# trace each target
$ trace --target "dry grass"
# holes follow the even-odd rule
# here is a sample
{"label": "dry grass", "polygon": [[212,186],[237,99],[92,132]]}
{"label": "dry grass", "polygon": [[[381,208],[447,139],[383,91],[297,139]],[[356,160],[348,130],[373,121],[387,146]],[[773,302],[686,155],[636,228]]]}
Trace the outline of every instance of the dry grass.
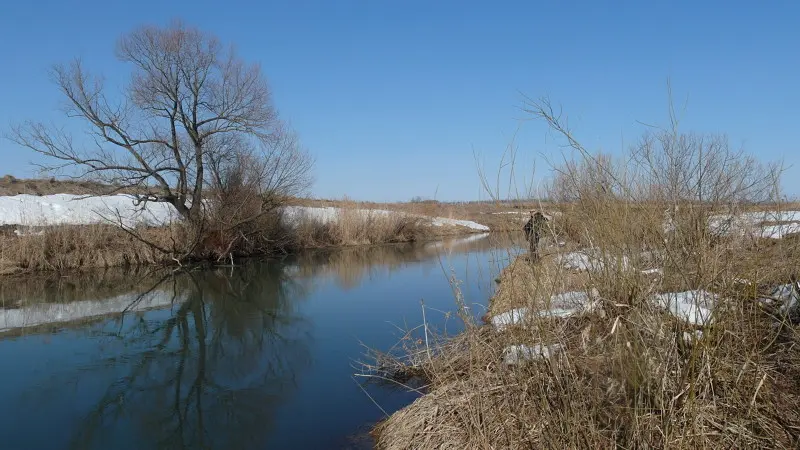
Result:
{"label": "dry grass", "polygon": [[493,231],[520,231],[528,217],[528,211],[535,208],[544,207],[555,209],[559,206],[551,203],[536,203],[528,201],[485,201],[463,202],[440,202],[436,201],[387,203],[375,202],[354,202],[348,199],[318,199],[296,198],[291,200],[291,205],[319,207],[337,207],[348,208],[356,205],[363,209],[396,211],[433,217],[441,217],[453,219],[470,220],[487,226]]}
{"label": "dry grass", "polygon": [[296,252],[308,248],[343,247],[424,241],[451,235],[464,234],[465,230],[447,227],[434,227],[426,220],[397,213],[383,214],[363,214],[354,209],[342,209],[335,219],[326,223],[306,218],[294,226],[287,226],[279,214],[269,214],[237,227],[228,227],[226,222],[212,220],[204,224],[202,231],[188,224],[178,223],[163,227],[141,227],[127,232],[114,225],[52,226],[21,229],[25,234],[15,235],[16,227],[4,227],[0,232],[0,275],[41,271],[64,271],[87,268],[185,263],[195,261],[225,261],[234,258]]}
{"label": "dry grass", "polygon": [[166,255],[160,255],[151,248],[117,228],[109,225],[90,225],[88,226],[60,226],[46,227],[27,235],[17,236],[12,233],[0,233],[0,273],[6,274],[19,272],[42,271],[61,271],[92,267],[107,267],[162,263],[166,261]]}
{"label": "dry grass", "polygon": [[[727,149],[724,140],[665,133],[643,144],[620,165],[588,155],[553,116],[546,117],[556,132],[564,134],[584,159],[560,169],[554,190],[561,214],[551,223],[553,233],[575,247],[596,256],[603,265],[577,273],[557,263],[557,255],[547,255],[534,266],[522,256],[504,270],[490,308],[490,315],[523,306],[532,312],[524,323],[499,330],[475,322],[462,310],[466,331],[453,338],[429,336],[427,340],[407,339],[399,356],[374,353],[365,368],[370,375],[402,381],[413,375],[425,385],[425,395],[377,426],[373,432],[379,449],[508,448],[798,448],[800,444],[800,328],[797,311],[782,314],[779,304],[758,301],[776,286],[795,279],[800,258],[800,238],[774,240],[714,233],[706,220],[711,213],[735,214],[772,204],[777,210],[789,207],[774,201],[776,172]],[[653,301],[655,294],[698,289],[718,294],[711,322],[695,324],[672,315]],[[564,318],[535,312],[549,309],[552,296],[574,290],[592,292],[595,301],[590,307]],[[507,350],[513,345],[542,346],[550,353],[506,365]],[[668,205],[673,227],[664,227]],[[662,274],[642,273],[656,266]],[[545,107],[536,114],[550,114]]]}
{"label": "dry grass", "polygon": [[66,194],[83,195],[89,195],[108,194],[114,192],[118,192],[118,190],[111,186],[96,182],[83,180],[66,180],[53,178],[45,179],[19,179],[9,175],[5,175],[0,180],[0,196],[10,196],[23,194],[36,195]]}
{"label": "dry grass", "polygon": [[[490,326],[468,325],[467,331],[453,339],[436,341],[431,360],[425,357],[429,349],[410,339],[405,355],[392,366],[384,361],[378,365],[396,375],[398,367],[426,381],[428,393],[374,429],[379,449],[478,448],[795,448],[800,442],[800,339],[798,328],[755,301],[756,295],[767,293],[768,280],[788,282],[784,277],[800,260],[800,247],[795,239],[743,247],[734,242],[694,245],[699,254],[687,255],[681,264],[667,262],[662,280],[610,266],[605,270],[576,273],[561,268],[552,254],[533,267],[524,255],[504,269],[490,307],[491,315],[522,305],[536,310],[548,308],[547,298],[562,291],[599,289],[603,306],[593,313],[564,319],[542,318],[498,334]],[[703,338],[684,341],[684,332],[693,333],[696,328],[682,322],[647,301],[653,294],[679,288],[705,288],[724,295],[713,326],[703,328]],[[554,356],[512,366],[502,364],[505,347],[521,344],[560,344],[564,349]],[[633,261],[636,253],[617,251],[637,243],[627,228],[606,237],[620,247],[606,247],[617,257],[627,256]],[[761,286],[733,282],[738,278],[762,281]],[[678,250],[662,243],[661,249],[668,253]],[[587,230],[602,222],[584,221]],[[703,265],[687,271],[699,257]]]}
{"label": "dry grass", "polygon": [[329,221],[323,221],[312,218],[301,218],[295,228],[297,247],[306,248],[312,248],[334,246],[348,246],[371,245],[389,243],[410,242],[432,238],[437,232],[428,220],[398,213],[391,213],[387,214],[369,211],[365,212],[357,208],[344,207],[338,210],[334,219]]}
{"label": "dry grass", "polygon": [[544,304],[549,297],[551,292],[566,292],[585,289],[589,282],[588,275],[584,272],[566,273],[557,262],[559,254],[556,250],[542,255],[539,261],[535,264],[531,264],[527,254],[514,258],[512,254],[512,261],[504,270],[498,280],[498,285],[488,309],[487,315],[492,316],[516,308],[528,306],[532,300]]}

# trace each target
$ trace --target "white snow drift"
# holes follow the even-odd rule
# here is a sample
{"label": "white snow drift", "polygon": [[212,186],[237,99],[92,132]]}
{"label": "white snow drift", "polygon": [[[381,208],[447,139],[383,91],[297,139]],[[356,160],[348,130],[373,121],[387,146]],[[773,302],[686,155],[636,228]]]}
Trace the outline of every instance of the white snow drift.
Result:
{"label": "white snow drift", "polygon": [[[149,202],[142,206],[137,206],[133,196],[124,194],[91,197],[67,194],[57,194],[40,196],[23,194],[14,196],[0,196],[0,225],[44,226],[53,225],[82,225],[102,223],[117,223],[121,220],[124,225],[131,227],[138,225],[155,226],[166,225],[181,218],[173,206],[163,202]],[[303,218],[310,218],[324,223],[337,220],[343,210],[339,208],[293,206],[284,208],[285,217],[290,223]],[[458,226],[477,231],[489,231],[489,227],[470,221],[436,217],[430,222],[435,226]],[[352,209],[356,214],[385,216],[392,213],[404,214],[385,210]]]}
{"label": "white snow drift", "polygon": [[134,196],[124,194],[90,197],[67,194],[57,194],[41,196],[22,194],[14,196],[0,196],[0,225],[19,225],[36,226],[59,225],[80,225],[112,222],[116,224],[120,218],[125,226],[143,225],[154,226],[166,225],[180,216],[171,205],[161,202],[148,202],[145,208],[136,207]]}
{"label": "white snow drift", "polygon": [[706,325],[711,323],[712,317],[712,311],[718,299],[717,295],[704,290],[691,290],[693,291],[675,292],[659,294],[654,297],[656,304],[666,309],[676,317],[690,324],[697,325]]}
{"label": "white snow drift", "polygon": [[[719,214],[710,216],[707,220],[709,230],[714,234],[722,236],[750,236],[764,238],[780,239],[792,234],[800,233],[800,211],[753,211],[737,214]],[[675,230],[675,225],[669,217],[664,225],[664,231],[668,233]]]}
{"label": "white snow drift", "polygon": [[[300,220],[307,219],[318,221],[322,223],[336,222],[343,213],[359,214],[365,217],[374,217],[387,216],[391,214],[402,214],[422,218],[428,218],[426,216],[393,211],[373,209],[352,209],[346,210],[334,207],[321,207],[289,206],[284,209],[285,219],[289,223],[295,223]],[[430,219],[433,226],[461,226],[476,231],[490,231],[489,227],[472,221],[453,219],[441,217],[435,217]]]}
{"label": "white snow drift", "polygon": [[502,331],[508,326],[524,324],[530,317],[551,318],[562,318],[571,317],[586,312],[590,312],[596,309],[598,293],[594,290],[590,293],[579,291],[575,291],[552,295],[549,304],[549,308],[530,311],[532,310],[526,307],[514,309],[497,315],[491,318],[492,324],[497,331]]}

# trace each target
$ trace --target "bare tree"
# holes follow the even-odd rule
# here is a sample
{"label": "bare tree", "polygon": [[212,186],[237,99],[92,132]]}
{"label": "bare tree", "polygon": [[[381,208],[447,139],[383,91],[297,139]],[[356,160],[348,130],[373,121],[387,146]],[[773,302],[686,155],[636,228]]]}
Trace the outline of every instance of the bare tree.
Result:
{"label": "bare tree", "polygon": [[202,214],[205,187],[216,186],[231,174],[230,163],[247,164],[252,187],[270,203],[280,196],[293,194],[308,186],[312,159],[299,145],[296,137],[283,126],[272,103],[270,89],[258,65],[244,63],[232,49],[224,46],[213,36],[176,22],[168,27],[144,26],[122,37],[117,44],[117,57],[132,66],[132,76],[120,96],[109,95],[101,77],[90,75],[78,59],[67,65],[56,65],[52,70],[52,79],[66,98],[65,115],[83,121],[91,137],[89,144],[76,142],[62,129],[31,122],[12,128],[11,139],[22,145],[59,161],[48,169],[77,168],[77,176],[93,178],[136,193],[138,202],[157,201],[170,203],[185,219],[198,220]]}
{"label": "bare tree", "polygon": [[687,133],[679,133],[674,129],[658,129],[644,134],[637,145],[631,149],[632,158],[642,176],[659,194],[660,200],[675,204],[687,201],[691,202],[734,205],[742,203],[756,203],[776,199],[777,179],[783,169],[776,163],[763,163],[740,149],[731,149],[727,138],[723,135]]}

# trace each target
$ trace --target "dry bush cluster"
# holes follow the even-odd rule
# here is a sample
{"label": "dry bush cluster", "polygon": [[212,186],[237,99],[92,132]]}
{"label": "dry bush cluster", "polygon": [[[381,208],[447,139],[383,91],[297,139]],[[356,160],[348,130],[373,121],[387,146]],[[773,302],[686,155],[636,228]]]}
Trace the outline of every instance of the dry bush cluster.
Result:
{"label": "dry bush cluster", "polygon": [[304,248],[335,246],[370,245],[386,243],[407,242],[422,240],[434,236],[434,230],[428,220],[400,213],[353,209],[345,207],[337,210],[334,220],[324,221],[312,218],[302,218],[296,226],[295,234],[298,246]]}
{"label": "dry bush cluster", "polygon": [[[533,266],[521,256],[503,272],[490,307],[490,316],[520,306],[534,312],[550,310],[553,296],[568,291],[593,292],[593,301],[568,318],[529,313],[524,323],[500,331],[466,320],[466,331],[453,338],[406,339],[400,358],[376,353],[366,368],[372,376],[404,383],[410,376],[423,380],[425,395],[377,426],[374,432],[378,448],[796,448],[800,443],[800,332],[792,310],[782,309],[780,301],[764,302],[776,285],[794,282],[800,254],[800,240],[792,236],[781,239],[763,239],[743,233],[722,233],[710,225],[711,214],[737,214],[750,209],[780,208],[777,185],[780,168],[759,163],[743,153],[729,149],[724,138],[679,134],[674,127],[648,135],[618,162],[584,150],[547,103],[534,102],[529,111],[548,122],[579,155],[558,168],[551,195],[564,206],[549,231],[600,261],[593,270],[567,270],[561,262],[562,252],[551,252]],[[655,294],[702,289],[718,295],[711,321],[698,324],[678,318],[653,301]],[[526,345],[536,350],[536,356],[505,364],[512,345]]]}
{"label": "dry bush cluster", "polygon": [[[304,218],[294,221],[287,220],[279,209],[252,217],[245,201],[226,203],[220,210],[210,209],[205,219],[198,224],[183,221],[160,227],[123,227],[118,224],[100,225],[60,225],[28,228],[18,227],[6,227],[0,231],[0,274],[42,271],[65,271],[73,269],[126,266],[183,264],[202,261],[223,262],[245,257],[284,254],[310,248],[356,246],[419,241],[441,237],[449,232],[445,227],[433,227],[428,220],[399,213],[365,213],[358,209],[341,209],[333,220],[326,221]],[[247,220],[238,221],[242,214],[250,216]],[[252,206],[257,211],[261,206]]]}

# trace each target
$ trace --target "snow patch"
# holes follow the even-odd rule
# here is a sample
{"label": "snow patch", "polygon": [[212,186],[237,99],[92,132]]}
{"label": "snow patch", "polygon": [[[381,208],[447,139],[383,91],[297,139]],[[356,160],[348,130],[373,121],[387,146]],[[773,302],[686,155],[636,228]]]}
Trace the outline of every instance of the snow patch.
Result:
{"label": "snow patch", "polygon": [[563,349],[561,344],[542,345],[538,344],[531,346],[526,345],[513,345],[506,347],[503,351],[505,365],[516,365],[526,361],[543,358],[549,358]]}
{"label": "snow patch", "polygon": [[800,300],[800,294],[797,290],[793,288],[792,284],[786,284],[775,287],[768,297],[770,298],[764,297],[757,299],[761,302],[770,304],[776,301],[781,303],[780,310],[781,314],[787,314],[796,309]]}
{"label": "snow patch", "polygon": [[[754,211],[738,214],[720,214],[709,216],[707,220],[709,231],[714,234],[721,236],[750,236],[763,238],[780,239],[792,234],[800,233],[800,211]],[[676,228],[671,218],[668,218],[664,224],[665,233],[673,232]],[[776,223],[773,225],[763,225],[766,223]]]}
{"label": "snow patch", "polygon": [[491,322],[497,331],[502,331],[508,326],[524,324],[529,317],[550,318],[565,318],[575,316],[585,312],[590,312],[595,310],[599,304],[597,300],[598,294],[595,289],[591,294],[580,291],[574,291],[552,295],[549,302],[549,308],[536,310],[532,312],[530,308],[525,307],[510,310],[492,317]]}
{"label": "snow patch", "polygon": [[528,308],[519,308],[510,310],[492,317],[491,322],[497,331],[501,331],[509,326],[516,325],[523,323],[528,313]]}
{"label": "snow patch", "polygon": [[465,227],[473,230],[480,231],[490,231],[490,227],[471,221],[446,218],[438,217],[432,218],[432,224],[435,226],[451,226],[453,225]]}
{"label": "snow patch", "polygon": [[422,215],[393,211],[373,209],[345,209],[333,207],[317,207],[295,206],[288,206],[283,209],[285,219],[291,224],[304,219],[314,220],[323,223],[328,223],[337,221],[341,215],[349,213],[362,215],[363,217],[388,216],[391,214],[397,214],[426,219],[430,219],[433,226],[459,226],[478,231],[490,231],[489,227],[472,221],[453,219],[441,217],[431,217]]}
{"label": "snow patch", "polygon": [[763,238],[780,239],[792,234],[800,233],[800,223],[786,223],[784,224],[764,226],[757,232],[759,237]]}
{"label": "snow patch", "polygon": [[684,331],[682,335],[683,339],[686,344],[690,344],[697,341],[701,340],[703,336],[703,330],[694,330],[694,332]]}
{"label": "snow patch", "polygon": [[[160,226],[179,220],[180,216],[171,204],[163,202],[150,202],[137,206],[133,195],[123,194],[91,197],[67,194],[59,194],[40,196],[24,194],[13,196],[0,196],[0,225],[18,225],[37,226],[60,225],[83,225],[101,223],[117,223],[120,218],[125,226],[132,227],[139,225]],[[346,210],[334,207],[320,207],[288,206],[283,209],[285,219],[290,223],[294,223],[303,218],[313,219],[325,223],[337,220],[343,212],[354,212],[367,217],[406,213],[383,210],[360,209]],[[472,221],[439,217],[435,217],[431,219],[433,226],[459,226],[478,231],[490,231],[489,227]],[[407,214],[414,217],[427,218],[426,216]]]}
{"label": "snow patch", "polygon": [[[615,257],[608,255],[602,255],[596,256],[590,251],[578,251],[558,255],[559,262],[565,269],[579,271],[599,271],[604,269],[607,263],[617,265],[619,260]],[[623,269],[628,269],[630,265],[628,258],[623,256],[621,261]]]}
{"label": "snow patch", "polygon": [[689,323],[695,325],[703,325],[711,323],[712,310],[718,299],[716,295],[704,290],[693,290],[683,292],[659,294],[654,297],[654,301],[660,306],[666,309],[676,317]]}
{"label": "snow patch", "polygon": [[80,225],[102,223],[117,223],[120,217],[125,226],[131,227],[139,225],[156,226],[166,225],[180,217],[171,205],[161,202],[149,202],[143,206],[135,206],[135,197],[125,194],[89,197],[69,194],[57,194],[41,196],[22,194],[14,196],[0,196],[0,225],[25,225],[36,226],[59,225]]}

